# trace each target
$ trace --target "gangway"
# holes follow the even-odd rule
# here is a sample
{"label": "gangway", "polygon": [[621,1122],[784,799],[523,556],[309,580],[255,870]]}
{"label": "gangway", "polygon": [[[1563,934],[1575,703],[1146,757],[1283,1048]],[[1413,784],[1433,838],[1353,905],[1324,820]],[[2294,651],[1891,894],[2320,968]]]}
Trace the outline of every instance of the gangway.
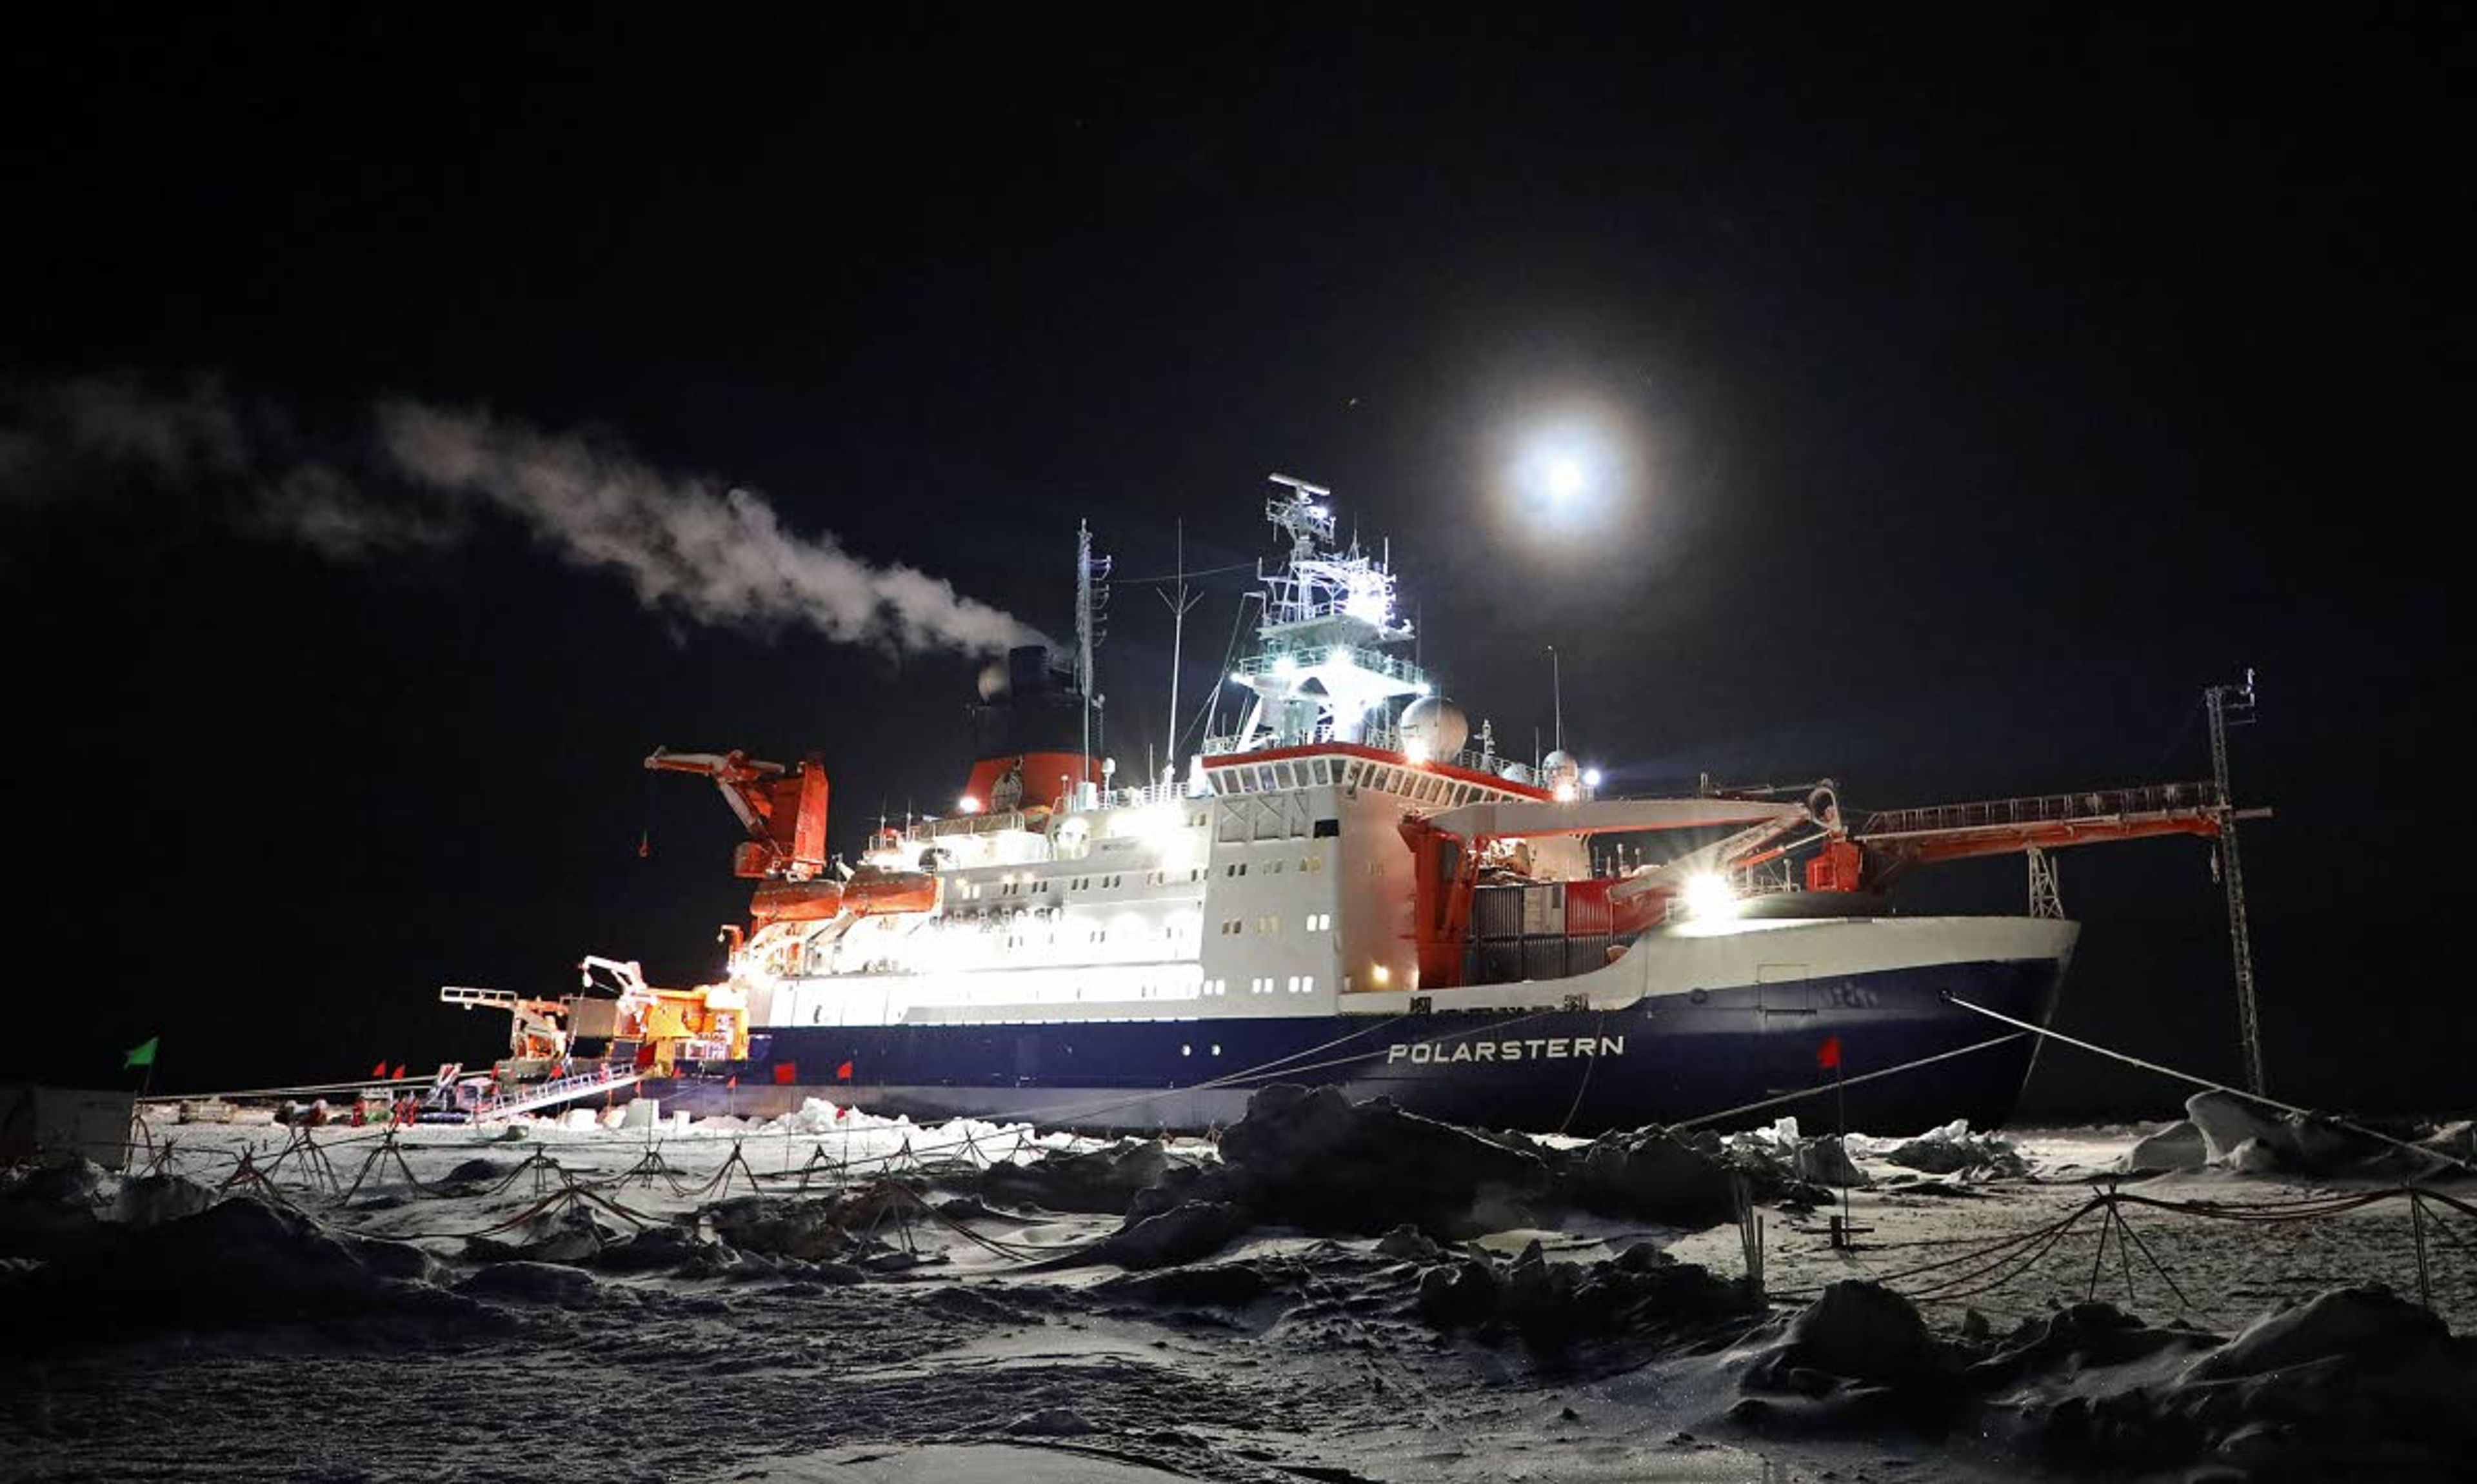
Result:
{"label": "gangway", "polygon": [[487,1124],[568,1103],[587,1097],[633,1087],[642,1079],[642,1073],[632,1066],[605,1063],[570,1075],[482,1092],[466,1101],[464,1087],[450,1095],[456,1100],[443,1106],[426,1106],[421,1115],[421,1122]]}

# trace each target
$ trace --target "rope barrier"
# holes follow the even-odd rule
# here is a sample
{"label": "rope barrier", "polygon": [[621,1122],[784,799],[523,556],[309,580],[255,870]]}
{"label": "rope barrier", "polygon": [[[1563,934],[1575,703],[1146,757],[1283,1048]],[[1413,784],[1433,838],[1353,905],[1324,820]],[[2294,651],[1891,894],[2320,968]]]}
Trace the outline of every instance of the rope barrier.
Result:
{"label": "rope barrier", "polygon": [[1959,998],[1946,991],[1941,997],[1948,1002],[2029,1032],[2171,1077],[2353,1133],[2455,1167],[2468,1174],[2477,1175],[2477,1164],[2414,1144],[2326,1113],[2298,1106],[2233,1087],[2026,1022]]}

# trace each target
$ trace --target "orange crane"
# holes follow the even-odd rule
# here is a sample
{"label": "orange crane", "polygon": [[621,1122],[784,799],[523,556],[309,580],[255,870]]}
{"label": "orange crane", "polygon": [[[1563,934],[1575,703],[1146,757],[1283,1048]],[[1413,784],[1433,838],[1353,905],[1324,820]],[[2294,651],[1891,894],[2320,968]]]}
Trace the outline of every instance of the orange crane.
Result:
{"label": "orange crane", "polygon": [[1805,860],[1804,884],[1808,892],[1881,892],[1919,866],[1980,856],[2022,853],[2032,858],[2033,912],[2062,915],[2045,852],[2062,848],[2183,834],[2221,840],[2237,820],[2270,817],[2268,808],[2235,810],[2215,782],[2177,783],[1878,811],[1853,830],[1843,821],[1833,783],[1825,779],[1798,802],[1741,795],[1711,790],[1691,800],[1477,804],[1402,820],[1400,829],[1414,859],[1413,931],[1424,984],[1458,983],[1472,898],[1485,863],[1497,842],[1552,835],[1587,836],[1695,828],[1740,826],[1726,838],[1608,883],[1609,928],[1622,934],[1660,925],[1703,878],[1738,877],[1819,845]]}
{"label": "orange crane", "polygon": [[1918,807],[1872,813],[1845,839],[1833,841],[1807,865],[1807,884],[1812,890],[1884,889],[1916,867],[1960,859],[2183,834],[2213,839],[2223,837],[2233,820],[2270,817],[2268,808],[2232,810],[2219,787],[2214,782],[2186,782]]}
{"label": "orange crane", "polygon": [[794,766],[754,758],[736,749],[725,754],[674,754],[659,748],[643,761],[647,770],[685,773],[711,779],[750,837],[733,853],[734,875],[752,879],[810,880],[827,870],[826,829],[829,787],[821,754],[813,754]]}

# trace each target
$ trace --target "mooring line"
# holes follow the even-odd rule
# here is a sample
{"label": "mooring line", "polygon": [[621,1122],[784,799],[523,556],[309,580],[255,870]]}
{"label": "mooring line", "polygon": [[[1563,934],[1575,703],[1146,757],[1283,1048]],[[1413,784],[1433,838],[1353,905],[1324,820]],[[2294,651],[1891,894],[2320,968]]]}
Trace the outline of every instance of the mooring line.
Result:
{"label": "mooring line", "polygon": [[1963,1000],[1947,991],[1941,996],[1947,1002],[2035,1034],[2153,1072],[2350,1132],[2458,1168],[2466,1174],[2477,1175],[2477,1164],[2389,1135],[2330,1114],[2287,1103],[2257,1093],[2249,1092],[2056,1031]]}

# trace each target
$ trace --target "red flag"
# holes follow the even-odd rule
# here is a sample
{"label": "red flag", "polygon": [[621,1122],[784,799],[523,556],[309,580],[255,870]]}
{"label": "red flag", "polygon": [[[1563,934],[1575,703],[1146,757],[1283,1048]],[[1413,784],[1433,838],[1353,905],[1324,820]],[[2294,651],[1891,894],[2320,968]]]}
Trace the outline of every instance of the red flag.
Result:
{"label": "red flag", "polygon": [[779,1085],[787,1085],[795,1083],[797,1078],[796,1063],[787,1062],[774,1065],[772,1071],[774,1082]]}
{"label": "red flag", "polygon": [[727,1079],[727,1089],[737,1089],[737,1075],[731,1075]]}
{"label": "red flag", "polygon": [[850,1111],[848,1107],[842,1106],[838,1106],[835,1115],[837,1121],[841,1121],[845,1119]]}
{"label": "red flag", "polygon": [[836,1071],[836,1076],[838,1081],[851,1081],[854,1074],[853,1064],[849,1059],[839,1063]]}
{"label": "red flag", "polygon": [[1815,1053],[1816,1066],[1820,1070],[1838,1070],[1841,1065],[1841,1044],[1838,1033],[1828,1035],[1818,1047]]}
{"label": "red flag", "polygon": [[370,1076],[374,1077],[383,1078],[388,1075],[388,1065],[383,1060],[374,1067]]}
{"label": "red flag", "polygon": [[401,1080],[407,1077],[407,1068],[405,1064],[397,1064],[392,1071],[393,1079]]}

